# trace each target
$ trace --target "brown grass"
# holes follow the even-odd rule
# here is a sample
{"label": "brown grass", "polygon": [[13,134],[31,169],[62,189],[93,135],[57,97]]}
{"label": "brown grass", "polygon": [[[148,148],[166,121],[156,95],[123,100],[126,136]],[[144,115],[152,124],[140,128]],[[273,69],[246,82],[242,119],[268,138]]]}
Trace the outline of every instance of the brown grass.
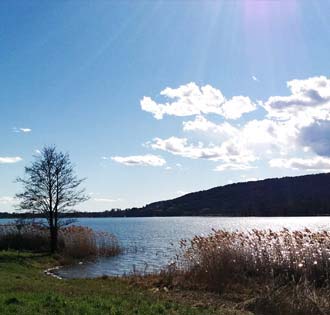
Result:
{"label": "brown grass", "polygon": [[64,255],[78,259],[83,258],[89,257],[108,256],[114,256],[119,254],[121,250],[119,243],[116,237],[112,234],[104,232],[96,232],[90,228],[79,226],[71,226],[60,230],[59,239],[59,243],[62,244],[60,250]]}
{"label": "brown grass", "polygon": [[202,283],[208,288],[214,290],[220,289],[229,282],[236,281],[242,281],[251,277],[271,280],[292,281],[297,282],[306,281],[317,286],[327,285],[330,280],[330,232],[325,231],[319,232],[313,232],[307,229],[303,231],[291,231],[284,229],[279,232],[254,230],[250,232],[239,232],[215,231],[207,236],[196,236],[190,241],[182,240],[180,244],[180,251],[175,260],[168,269],[185,274],[189,274],[189,278],[194,282]]}
{"label": "brown grass", "polygon": [[161,286],[165,286],[174,289],[189,290],[220,293],[222,297],[230,295],[237,297],[246,296],[237,304],[238,308],[251,311],[255,314],[314,315],[330,314],[330,304],[329,300],[330,292],[330,231],[313,232],[307,229],[300,231],[290,231],[284,228],[282,231],[276,232],[269,230],[253,230],[249,232],[241,232],[213,231],[209,236],[197,236],[190,240],[181,240],[180,249],[174,261],[161,273],[159,282]]}
{"label": "brown grass", "polygon": [[[113,256],[118,254],[121,252],[121,248],[117,239],[115,236],[109,233],[101,232],[96,232],[89,228],[80,226],[70,226],[59,230],[58,240],[59,254],[66,259],[83,259],[101,256]],[[40,252],[48,251],[50,242],[48,229],[41,227],[38,225],[28,224],[18,227],[16,224],[0,225],[0,250],[7,250],[11,249],[18,250],[26,250]]]}
{"label": "brown grass", "polygon": [[23,225],[11,224],[4,225],[0,225],[0,250],[12,250],[10,249],[19,250],[26,250],[40,252],[47,251],[49,248],[49,239],[48,235],[45,230],[34,224]]}

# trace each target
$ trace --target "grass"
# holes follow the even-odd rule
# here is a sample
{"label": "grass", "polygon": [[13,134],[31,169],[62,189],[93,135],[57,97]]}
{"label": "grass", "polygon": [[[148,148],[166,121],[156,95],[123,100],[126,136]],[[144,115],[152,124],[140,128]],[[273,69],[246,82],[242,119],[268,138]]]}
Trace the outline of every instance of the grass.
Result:
{"label": "grass", "polygon": [[215,231],[207,236],[194,238],[190,241],[181,241],[181,251],[168,269],[158,274],[143,276],[136,275],[124,278],[104,277],[93,279],[61,280],[44,275],[43,270],[59,263],[53,255],[7,251],[0,252],[0,314],[70,314],[105,314],[128,315],[132,314],[149,315],[165,314],[172,315],[267,315],[330,315],[330,232],[312,232],[308,230],[291,232],[287,230],[278,232],[268,231],[235,232]]}
{"label": "grass", "polygon": [[174,298],[169,294],[159,294],[123,279],[106,277],[95,279],[60,280],[44,275],[43,270],[58,263],[54,258],[46,254],[26,253],[21,253],[10,251],[1,251],[0,256],[0,315],[15,314],[21,314],[28,315],[43,314],[47,315],[56,314],[80,315],[87,314],[128,315],[132,314],[149,315],[163,314],[174,315],[243,315],[249,313],[221,307],[192,306],[190,302],[182,298],[178,300]]}

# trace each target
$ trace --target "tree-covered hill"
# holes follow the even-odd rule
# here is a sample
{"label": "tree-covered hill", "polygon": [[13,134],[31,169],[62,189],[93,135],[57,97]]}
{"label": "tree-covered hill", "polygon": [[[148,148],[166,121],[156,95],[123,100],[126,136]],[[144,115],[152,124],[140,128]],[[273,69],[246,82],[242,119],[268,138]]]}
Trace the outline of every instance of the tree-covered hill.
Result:
{"label": "tree-covered hill", "polygon": [[330,173],[309,175],[295,177],[275,178],[227,185],[197,192],[191,193],[175,199],[157,202],[149,204],[142,208],[134,208],[123,211],[117,211],[112,213],[113,216],[182,216],[205,215],[234,216],[291,216],[314,215],[330,215]]}
{"label": "tree-covered hill", "polygon": [[[99,212],[79,212],[67,213],[64,217],[131,217],[154,216],[297,216],[330,215],[330,172],[321,174],[292,177],[277,178],[233,184],[217,187],[207,190],[187,194],[178,198],[151,203],[141,208],[133,208],[124,210],[116,209]],[[0,218],[37,217],[30,212],[24,214],[20,213],[0,213]]]}

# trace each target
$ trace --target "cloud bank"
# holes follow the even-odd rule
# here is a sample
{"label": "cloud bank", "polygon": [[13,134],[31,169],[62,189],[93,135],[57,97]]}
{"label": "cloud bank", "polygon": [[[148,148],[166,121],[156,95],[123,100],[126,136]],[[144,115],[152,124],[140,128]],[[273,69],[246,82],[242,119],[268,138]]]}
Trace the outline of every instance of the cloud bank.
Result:
{"label": "cloud bank", "polygon": [[[243,171],[255,168],[262,163],[271,167],[310,171],[330,171],[330,79],[324,76],[317,76],[305,79],[295,79],[287,82],[288,95],[284,96],[278,95],[270,96],[263,101],[253,101],[247,96],[237,95],[227,99],[219,89],[209,85],[199,86],[193,82],[175,88],[167,87],[160,92],[160,96],[164,101],[156,101],[148,96],[144,96],[140,102],[141,109],[152,114],[156,120],[160,120],[167,116],[185,117],[182,123],[182,133],[178,135],[169,135],[165,138],[155,137],[145,145],[148,149],[166,152],[173,155],[191,159],[204,159],[219,163],[213,169],[218,172],[235,170]],[[161,166],[166,163],[164,159],[153,155],[143,156],[113,157],[112,160],[127,165],[144,165]],[[253,81],[259,81],[256,77],[252,76]]]}
{"label": "cloud bank", "polygon": [[289,168],[297,170],[316,171],[330,172],[330,158],[316,157],[312,158],[306,159],[301,158],[279,159],[273,159],[269,161],[269,165],[272,167],[283,168]]}

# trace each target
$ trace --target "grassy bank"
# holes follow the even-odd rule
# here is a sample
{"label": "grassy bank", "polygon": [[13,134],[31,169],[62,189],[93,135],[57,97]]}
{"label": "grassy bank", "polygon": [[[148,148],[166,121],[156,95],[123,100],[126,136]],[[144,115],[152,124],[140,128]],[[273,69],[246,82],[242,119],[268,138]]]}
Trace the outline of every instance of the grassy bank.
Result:
{"label": "grassy bank", "polygon": [[64,314],[73,315],[77,314],[152,315],[162,314],[179,315],[330,315],[330,232],[312,232],[308,230],[292,232],[284,230],[279,232],[266,231],[236,232],[215,231],[207,236],[198,236],[189,241],[181,241],[181,251],[174,262],[165,270],[158,274],[148,275],[135,275],[123,278],[105,277],[94,279],[61,280],[45,275],[43,270],[58,264],[59,260],[47,254],[29,253],[22,253],[11,251],[0,251],[0,314]]}
{"label": "grassy bank", "polygon": [[89,314],[126,315],[135,314],[146,315],[167,314],[172,315],[176,314],[197,315],[245,315],[250,313],[237,311],[232,308],[223,306],[207,306],[203,304],[199,304],[197,299],[193,302],[183,296],[179,298],[169,292],[153,290],[126,279],[107,278],[74,280],[60,280],[44,275],[43,270],[55,265],[57,261],[52,257],[45,254],[22,253],[3,251],[0,255],[0,315],[15,314],[33,315],[38,314],[61,314],[76,315]]}

